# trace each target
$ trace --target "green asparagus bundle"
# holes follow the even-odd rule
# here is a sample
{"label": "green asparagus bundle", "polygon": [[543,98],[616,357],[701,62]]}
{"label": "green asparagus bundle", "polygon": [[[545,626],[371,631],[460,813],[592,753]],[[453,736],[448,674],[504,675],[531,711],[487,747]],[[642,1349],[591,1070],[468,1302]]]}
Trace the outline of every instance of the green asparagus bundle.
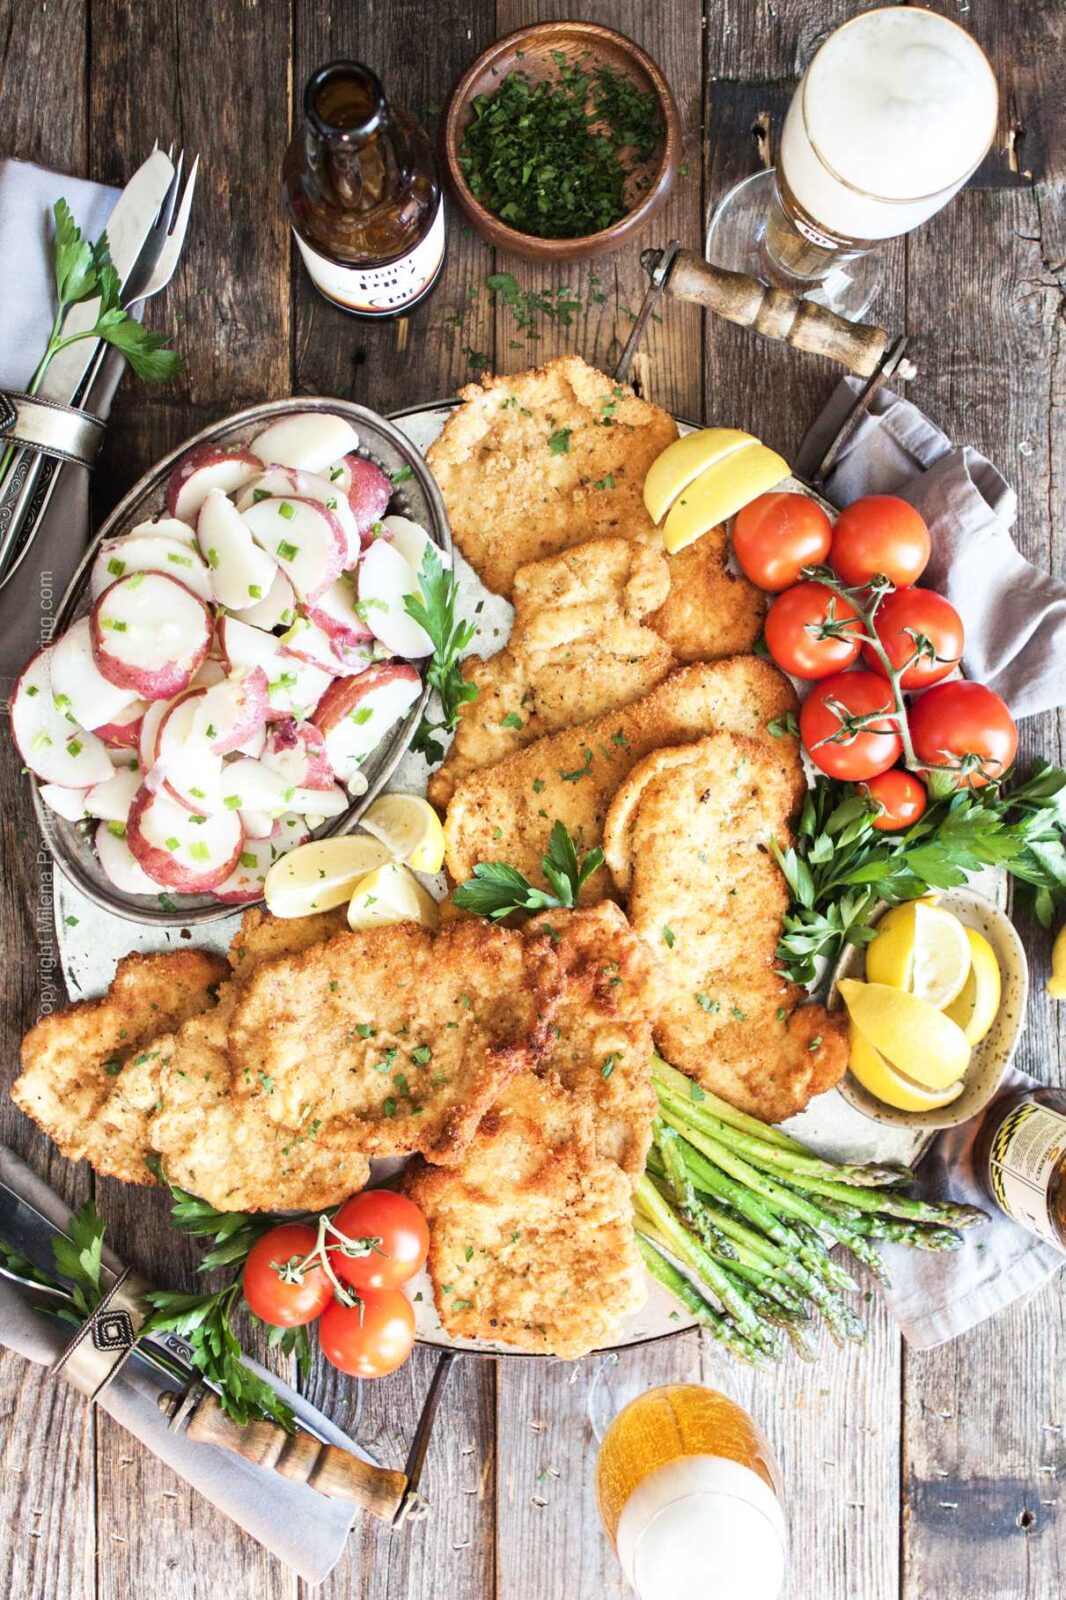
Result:
{"label": "green asparagus bundle", "polygon": [[834,1341],[865,1339],[864,1323],[842,1296],[858,1287],[843,1264],[830,1255],[827,1240],[841,1245],[885,1284],[889,1275],[873,1241],[882,1239],[929,1251],[955,1250],[963,1244],[961,1230],[985,1217],[976,1207],[920,1201],[901,1192],[914,1175],[902,1166],[837,1163],[825,1160],[780,1130],[736,1110],[655,1056],[652,1065],[659,1106],[647,1167],[635,1190],[635,1223],[639,1248],[649,1270],[730,1353],[758,1367],[779,1359],[789,1341],[806,1360],[817,1355],[817,1328],[824,1323]]}

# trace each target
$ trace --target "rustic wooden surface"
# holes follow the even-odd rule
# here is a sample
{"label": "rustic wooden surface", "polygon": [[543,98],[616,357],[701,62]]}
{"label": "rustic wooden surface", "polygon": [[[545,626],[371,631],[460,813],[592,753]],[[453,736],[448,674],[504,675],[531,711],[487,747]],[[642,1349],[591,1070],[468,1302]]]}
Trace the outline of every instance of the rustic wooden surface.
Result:
{"label": "rustic wooden surface", "polygon": [[[650,240],[699,243],[708,206],[729,184],[768,160],[792,84],[823,32],[863,7],[852,0],[675,0],[667,7],[620,0],[372,0],[330,8],[320,0],[141,0],[0,0],[1,152],[120,182],[158,137],[202,152],[203,176],[181,273],[151,310],[152,325],[175,329],[187,373],[163,394],[128,384],[120,391],[97,488],[101,512],[162,452],[205,423],[253,400],[303,392],[348,395],[384,410],[449,393],[484,365],[510,371],[569,348],[609,368],[619,352],[643,288],[636,252],[551,275],[500,257],[455,223],[438,292],[407,323],[352,323],[317,297],[292,260],[276,179],[295,101],[311,68],[343,54],[372,62],[394,97],[431,122],[458,70],[496,34],[546,16],[581,16],[623,27],[659,60],[674,85],[686,128],[686,172]],[[877,1301],[868,1306],[869,1345],[754,1378],[735,1369],[696,1333],[627,1354],[615,1365],[465,1360],[452,1379],[425,1476],[434,1517],[399,1537],[362,1522],[321,1595],[369,1600],[591,1600],[623,1592],[596,1519],[592,1482],[597,1407],[656,1383],[691,1376],[727,1389],[759,1414],[781,1458],[794,1540],[789,1600],[1044,1600],[1066,1590],[1059,1480],[1066,1472],[1066,1300],[1061,1283],[938,1352],[908,1355]],[[992,57],[1003,93],[1000,136],[974,184],[918,234],[889,246],[878,318],[913,334],[920,375],[910,392],[950,433],[987,451],[1019,488],[1018,543],[1033,560],[1062,569],[1065,514],[1063,295],[1066,213],[1061,83],[1064,13],[1056,0],[937,0],[936,7],[972,31]],[[302,1586],[113,1425],[12,1357],[0,1363],[0,1591],[16,1600],[152,1595],[155,1600],[298,1600]],[[831,369],[675,306],[650,327],[639,371],[651,397],[687,415],[752,428],[785,453],[794,449],[835,379]],[[47,865],[38,857],[27,788],[6,738],[0,741],[0,912],[5,1073],[49,979]],[[358,1419],[351,1384],[320,1368],[313,1396],[392,1464],[400,1464],[432,1369],[433,1355],[420,1351],[395,1379],[365,1389]],[[192,1259],[166,1226],[160,1197],[97,1184],[118,1248],[144,1269],[176,1283]],[[1048,939],[1023,921],[1035,985],[1020,1063],[1048,1081],[1060,1073],[1062,1019],[1042,994]],[[542,316],[530,342],[484,288],[493,269],[577,302],[569,327]],[[94,1192],[89,1174],[52,1158],[47,1143],[5,1102],[0,1132],[73,1200]],[[1023,725],[1023,753],[1064,760],[1063,723],[1049,717]]]}

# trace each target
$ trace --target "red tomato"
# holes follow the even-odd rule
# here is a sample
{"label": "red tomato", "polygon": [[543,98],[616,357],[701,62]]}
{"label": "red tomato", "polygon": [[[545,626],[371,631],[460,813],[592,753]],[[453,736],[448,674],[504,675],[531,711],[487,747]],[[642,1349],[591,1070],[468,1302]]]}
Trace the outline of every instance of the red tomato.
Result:
{"label": "red tomato", "polygon": [[931,547],[928,529],[921,515],[903,499],[889,495],[870,495],[855,501],[841,512],[834,527],[829,561],[846,585],[862,587],[880,573],[898,588],[915,583],[928,563]]}
{"label": "red tomato", "polygon": [[299,1271],[297,1264],[314,1250],[318,1237],[317,1230],[307,1225],[292,1223],[273,1228],[254,1244],[246,1260],[242,1281],[244,1296],[253,1313],[269,1324],[281,1327],[292,1327],[308,1323],[319,1317],[332,1298],[333,1288],[323,1267],[317,1263]]}
{"label": "red tomato", "polygon": [[[907,588],[888,594],[877,609],[874,630],[896,671],[910,661],[900,680],[902,688],[910,690],[928,687],[949,675],[958,664],[963,652],[964,636],[962,622],[955,608],[941,595],[929,589]],[[864,659],[874,672],[887,676],[883,665],[872,647],[866,644],[863,648]]]}
{"label": "red tomato", "polygon": [[736,517],[733,532],[733,546],[737,561],[746,576],[763,589],[775,592],[783,590],[796,583],[804,566],[824,562],[830,548],[833,527],[823,509],[805,494],[776,491],[761,495],[742,508]]}
{"label": "red tomato", "polygon": [[923,815],[927,805],[927,795],[924,785],[912,773],[894,768],[872,778],[862,786],[881,809],[871,820],[872,827],[879,831],[897,831],[909,827]]}
{"label": "red tomato", "polygon": [[[800,735],[815,765],[829,776],[849,781],[863,781],[887,770],[896,763],[903,747],[892,716],[893,706],[891,691],[887,681],[867,671],[836,674],[819,682],[804,701],[800,714]],[[869,725],[851,726],[851,719],[862,719],[871,718]]]}
{"label": "red tomato", "polygon": [[820,583],[808,581],[788,589],[771,604],[765,620],[765,638],[771,656],[781,669],[803,679],[814,680],[845,670],[855,662],[860,653],[863,624],[853,606]]}
{"label": "red tomato", "polygon": [[349,1307],[334,1299],[324,1312],[319,1325],[319,1342],[323,1354],[339,1370],[359,1378],[378,1378],[394,1371],[408,1358],[414,1342],[415,1322],[413,1306],[401,1289],[362,1292],[355,1304]]}
{"label": "red tomato", "polygon": [[1016,724],[1003,700],[987,687],[976,682],[960,681],[936,685],[912,704],[908,719],[915,753],[926,766],[954,769],[958,775],[954,787],[978,788],[1001,776],[1014,759],[1018,741]]}
{"label": "red tomato", "polygon": [[421,1268],[428,1254],[429,1234],[425,1218],[417,1206],[407,1197],[387,1189],[371,1189],[355,1195],[344,1204],[333,1219],[333,1226],[353,1241],[377,1239],[368,1254],[346,1255],[335,1239],[330,1244],[330,1260],[337,1277],[357,1288],[377,1290],[399,1288]]}

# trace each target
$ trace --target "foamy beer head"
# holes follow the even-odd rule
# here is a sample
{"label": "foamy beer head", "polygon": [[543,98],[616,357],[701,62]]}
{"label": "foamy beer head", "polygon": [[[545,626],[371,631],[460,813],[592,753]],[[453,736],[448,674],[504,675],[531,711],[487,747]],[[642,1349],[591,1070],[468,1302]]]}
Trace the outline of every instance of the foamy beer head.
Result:
{"label": "foamy beer head", "polygon": [[820,47],[790,105],[780,143],[778,175],[784,206],[794,223],[815,244],[858,247],[909,231],[937,212],[961,187],[989,149],[996,127],[998,95],[992,69],[980,48],[964,30],[937,14],[912,7],[894,6],[864,13],[834,32]]}

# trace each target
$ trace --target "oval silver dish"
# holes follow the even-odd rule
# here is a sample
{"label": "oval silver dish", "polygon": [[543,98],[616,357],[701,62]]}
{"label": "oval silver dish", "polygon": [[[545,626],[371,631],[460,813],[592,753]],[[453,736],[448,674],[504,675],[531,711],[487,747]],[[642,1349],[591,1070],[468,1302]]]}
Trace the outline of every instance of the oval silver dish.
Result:
{"label": "oval silver dish", "polygon": [[[361,405],[326,397],[296,397],[255,405],[220,421],[180,444],[135,484],[99,529],[72,579],[57,610],[54,638],[90,609],[89,581],[92,562],[102,541],[125,534],[137,524],[163,512],[166,482],[175,464],[191,449],[204,443],[244,444],[269,424],[290,413],[314,411],[331,412],[348,420],[359,434],[359,451],[393,477],[407,467],[411,475],[395,488],[390,507],[422,525],[441,549],[451,556],[453,542],[442,497],[417,448],[389,421]],[[160,889],[160,898],[119,893],[104,875],[92,845],[93,822],[70,823],[56,814],[40,799],[38,779],[32,778],[34,806],[41,833],[61,870],[93,903],[125,920],[164,927],[178,927],[208,923],[232,915],[236,908],[208,894],[184,895]],[[366,761],[367,790],[341,815],[319,828],[315,838],[349,832],[372,800],[384,789],[414,736],[430,693],[427,685],[404,721]]]}

